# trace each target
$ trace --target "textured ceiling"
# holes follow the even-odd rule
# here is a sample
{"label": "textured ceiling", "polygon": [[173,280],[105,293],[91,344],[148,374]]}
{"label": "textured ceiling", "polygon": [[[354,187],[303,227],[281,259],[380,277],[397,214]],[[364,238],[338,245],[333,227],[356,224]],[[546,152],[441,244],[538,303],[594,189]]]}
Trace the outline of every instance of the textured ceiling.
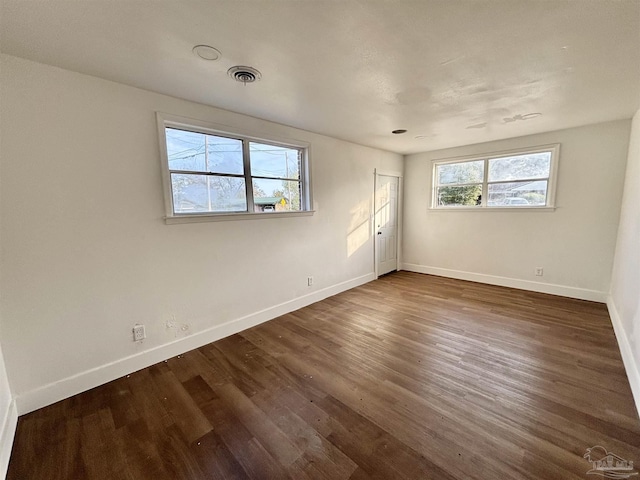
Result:
{"label": "textured ceiling", "polygon": [[[2,0],[1,52],[127,84],[392,151],[409,153],[505,138],[633,116],[640,104],[640,0],[510,0],[498,1],[426,0],[404,1],[380,0],[233,0],[229,1],[159,0]],[[250,65],[262,71],[262,80],[244,87],[225,74],[233,65]],[[193,45],[209,44],[222,52],[221,59],[208,63],[192,54]],[[409,133],[395,137],[390,131],[404,127]],[[536,112],[543,115],[523,120],[519,116]]]}

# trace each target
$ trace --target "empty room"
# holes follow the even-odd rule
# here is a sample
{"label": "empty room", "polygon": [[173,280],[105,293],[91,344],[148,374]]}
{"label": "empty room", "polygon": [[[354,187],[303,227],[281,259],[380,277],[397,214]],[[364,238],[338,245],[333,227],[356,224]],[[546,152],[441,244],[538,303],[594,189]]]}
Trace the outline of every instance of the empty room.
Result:
{"label": "empty room", "polygon": [[0,478],[9,480],[220,479],[516,479],[634,478],[640,469],[640,0],[0,0]]}

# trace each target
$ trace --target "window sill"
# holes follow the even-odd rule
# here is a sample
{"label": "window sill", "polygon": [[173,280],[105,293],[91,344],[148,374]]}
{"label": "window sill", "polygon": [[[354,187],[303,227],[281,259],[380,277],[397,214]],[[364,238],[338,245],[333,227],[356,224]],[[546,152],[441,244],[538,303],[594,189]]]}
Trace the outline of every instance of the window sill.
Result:
{"label": "window sill", "polygon": [[472,212],[511,212],[516,211],[521,212],[525,211],[546,212],[551,212],[555,211],[557,207],[546,206],[542,207],[438,207],[440,208],[429,207],[429,212],[450,212],[455,211]]}
{"label": "window sill", "polygon": [[284,218],[311,216],[316,212],[312,210],[307,211],[289,212],[259,213],[240,213],[218,214],[188,214],[163,217],[167,225],[173,224],[196,223],[226,221],[249,220]]}

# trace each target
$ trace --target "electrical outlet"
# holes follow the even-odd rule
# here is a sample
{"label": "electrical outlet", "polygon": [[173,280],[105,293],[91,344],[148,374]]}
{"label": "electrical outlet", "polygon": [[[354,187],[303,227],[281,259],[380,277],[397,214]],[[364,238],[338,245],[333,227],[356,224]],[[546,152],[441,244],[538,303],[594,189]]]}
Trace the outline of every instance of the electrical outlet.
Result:
{"label": "electrical outlet", "polygon": [[535,270],[535,275],[538,276],[543,276],[543,268],[541,267],[536,267]]}
{"label": "electrical outlet", "polygon": [[307,280],[308,280],[308,286],[312,286],[313,284],[313,276],[309,276]]}
{"label": "electrical outlet", "polygon": [[140,341],[146,338],[145,328],[144,325],[136,324],[133,328],[133,340],[136,341]]}

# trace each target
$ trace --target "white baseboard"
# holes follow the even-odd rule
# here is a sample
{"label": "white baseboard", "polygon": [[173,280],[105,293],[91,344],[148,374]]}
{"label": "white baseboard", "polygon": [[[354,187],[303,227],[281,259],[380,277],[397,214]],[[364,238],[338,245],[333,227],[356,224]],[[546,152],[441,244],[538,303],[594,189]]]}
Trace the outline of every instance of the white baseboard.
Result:
{"label": "white baseboard", "polygon": [[177,340],[75,375],[25,393],[19,394],[16,399],[18,415],[22,415],[64,399],[178,355],[242,331],[342,292],[375,280],[375,274],[372,273],[334,285],[225,323]]}
{"label": "white baseboard", "polygon": [[15,435],[17,425],[18,415],[15,401],[12,401],[9,405],[8,409],[0,425],[0,478],[4,479],[6,475]]}
{"label": "white baseboard", "polygon": [[606,303],[609,294],[603,292],[561,285],[530,281],[490,275],[420,265],[416,264],[404,263],[402,266],[402,270],[464,280],[525,290],[579,299]]}
{"label": "white baseboard", "polygon": [[640,371],[639,366],[636,362],[627,336],[622,324],[622,320],[613,301],[610,296],[607,302],[608,310],[624,364],[636,407],[636,412],[640,417]]}

